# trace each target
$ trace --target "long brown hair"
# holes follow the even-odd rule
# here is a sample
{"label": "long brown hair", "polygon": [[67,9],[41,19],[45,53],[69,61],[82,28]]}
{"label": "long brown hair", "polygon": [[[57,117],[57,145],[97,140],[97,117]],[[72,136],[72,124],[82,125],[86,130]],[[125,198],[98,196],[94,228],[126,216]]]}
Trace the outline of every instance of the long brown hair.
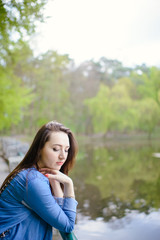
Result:
{"label": "long brown hair", "polygon": [[65,127],[63,124],[53,121],[50,122],[42,126],[37,133],[28,151],[23,159],[17,166],[7,177],[4,181],[0,189],[1,191],[13,177],[14,176],[23,169],[31,168],[35,165],[38,170],[38,164],[37,164],[40,158],[40,153],[46,142],[49,141],[51,133],[54,132],[61,132],[59,131],[65,132],[68,136],[70,144],[70,147],[68,153],[67,159],[62,167],[60,171],[65,174],[68,175],[69,170],[74,166],[75,160],[78,148],[77,143],[75,139],[73,134],[70,129]]}

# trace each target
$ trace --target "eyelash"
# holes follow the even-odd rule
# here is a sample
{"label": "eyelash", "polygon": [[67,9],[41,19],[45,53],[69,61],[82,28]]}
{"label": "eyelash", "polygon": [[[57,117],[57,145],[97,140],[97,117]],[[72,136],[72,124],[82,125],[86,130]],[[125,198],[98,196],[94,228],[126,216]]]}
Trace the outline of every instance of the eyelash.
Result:
{"label": "eyelash", "polygon": [[[59,150],[60,149],[53,148],[53,151],[58,152]],[[65,150],[65,151],[67,154],[69,150]]]}
{"label": "eyelash", "polygon": [[58,149],[54,148],[53,147],[53,151],[58,152],[56,151],[60,151]]}

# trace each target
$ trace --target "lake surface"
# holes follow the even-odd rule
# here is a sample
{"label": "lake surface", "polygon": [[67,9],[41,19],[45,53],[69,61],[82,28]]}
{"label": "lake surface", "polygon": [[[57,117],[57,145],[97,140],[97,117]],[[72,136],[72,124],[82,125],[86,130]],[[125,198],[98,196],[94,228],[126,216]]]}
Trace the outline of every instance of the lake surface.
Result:
{"label": "lake surface", "polygon": [[102,142],[93,146],[88,145],[84,146],[80,146],[80,150],[76,165],[71,175],[75,185],[76,198],[79,203],[75,232],[79,240],[126,240],[160,240],[160,158],[154,157],[153,154],[160,152],[160,146],[159,142],[150,143],[144,143],[124,142],[120,144],[112,144],[108,147]]}
{"label": "lake surface", "polygon": [[[79,240],[160,240],[160,157],[154,153],[160,153],[160,145],[158,141],[150,143],[146,142],[142,142],[124,141],[120,143],[106,143],[101,141],[93,145],[88,144],[79,146],[80,151],[79,152],[77,162],[71,176],[74,182],[77,202],[78,200],[78,211],[76,225],[74,231]],[[61,238],[55,229],[53,240],[60,240]]]}

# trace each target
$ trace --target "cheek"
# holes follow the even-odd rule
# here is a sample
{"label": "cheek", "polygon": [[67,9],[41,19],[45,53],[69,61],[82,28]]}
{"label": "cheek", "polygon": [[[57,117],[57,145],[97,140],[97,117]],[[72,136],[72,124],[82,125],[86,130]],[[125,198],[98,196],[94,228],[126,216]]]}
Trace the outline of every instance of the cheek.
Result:
{"label": "cheek", "polygon": [[48,157],[54,159],[52,158],[57,158],[58,154],[58,153],[51,150],[51,151],[48,152]]}
{"label": "cheek", "polygon": [[44,156],[44,158],[48,159],[49,160],[50,158],[52,161],[55,156],[56,158],[56,154],[57,153],[53,152],[53,150],[48,150],[50,151],[46,151],[43,156]]}

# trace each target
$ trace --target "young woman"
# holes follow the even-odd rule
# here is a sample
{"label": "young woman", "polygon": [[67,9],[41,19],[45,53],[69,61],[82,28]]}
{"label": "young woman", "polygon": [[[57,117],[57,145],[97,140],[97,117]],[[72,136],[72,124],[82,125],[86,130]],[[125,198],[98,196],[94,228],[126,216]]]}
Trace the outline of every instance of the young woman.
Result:
{"label": "young woman", "polygon": [[77,143],[71,131],[60,123],[52,121],[41,127],[37,133],[30,148],[24,158],[20,163],[8,176],[5,180],[0,189],[0,238],[12,240],[43,240],[52,240],[52,226],[60,231],[68,233],[72,231],[75,223],[77,202],[75,199],[73,182],[68,176],[68,172],[73,166],[77,151]]}

